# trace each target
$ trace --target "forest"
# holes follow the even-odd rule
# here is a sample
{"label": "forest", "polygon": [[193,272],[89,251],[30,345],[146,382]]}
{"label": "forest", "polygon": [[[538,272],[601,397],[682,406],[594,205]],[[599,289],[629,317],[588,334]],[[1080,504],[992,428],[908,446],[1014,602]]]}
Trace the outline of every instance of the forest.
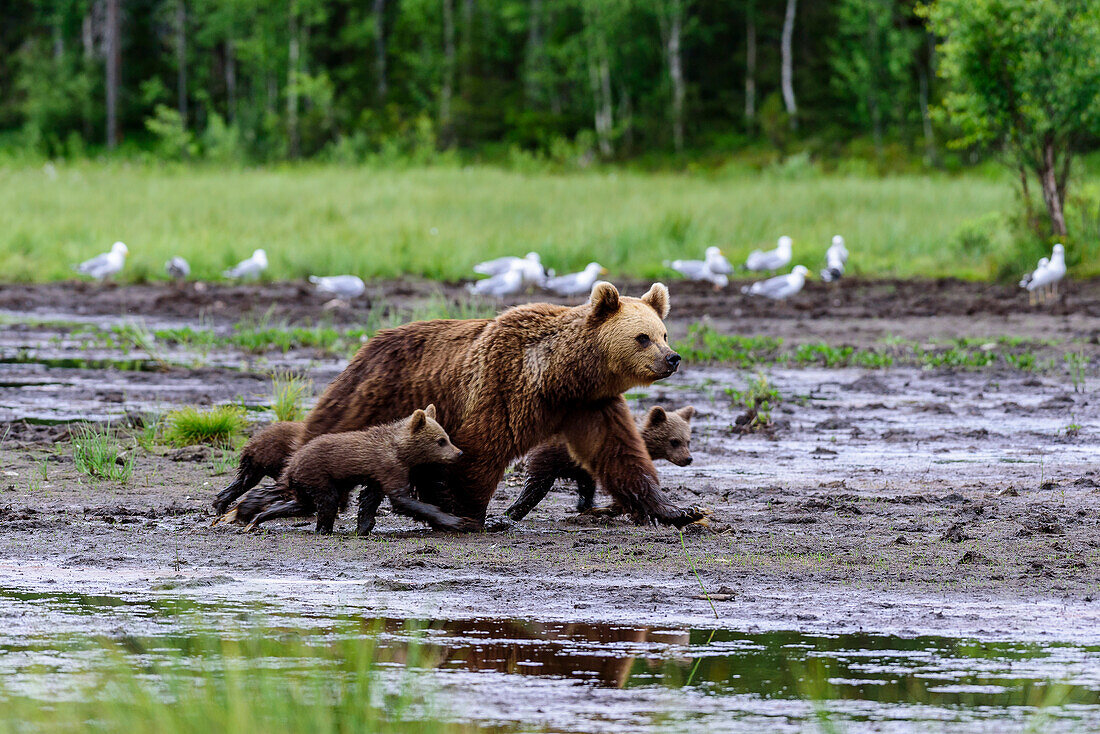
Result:
{"label": "forest", "polygon": [[449,149],[488,158],[531,153],[557,160],[698,158],[755,149],[766,159],[793,150],[835,158],[849,155],[881,165],[949,165],[961,155],[943,144],[949,136],[934,111],[946,88],[937,75],[936,39],[915,0],[495,0],[49,0],[6,3],[0,22],[0,128],[5,142],[56,156],[72,156],[103,147],[149,149],[164,157],[217,157],[264,161],[318,156],[344,160],[380,154],[413,155]]}

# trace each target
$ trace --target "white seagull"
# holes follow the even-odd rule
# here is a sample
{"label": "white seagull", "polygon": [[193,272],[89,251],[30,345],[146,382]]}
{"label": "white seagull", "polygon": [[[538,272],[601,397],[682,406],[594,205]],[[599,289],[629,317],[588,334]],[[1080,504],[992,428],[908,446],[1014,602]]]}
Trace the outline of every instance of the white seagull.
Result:
{"label": "white seagull", "polygon": [[110,252],[102,254],[85,261],[73,267],[77,272],[87,275],[101,281],[108,277],[117,273],[123,268],[128,251],[127,247],[123,242],[119,241],[113,244]]}
{"label": "white seagull", "polygon": [[365,290],[365,285],[362,279],[354,275],[337,275],[335,276],[309,276],[309,281],[314,284],[318,292],[333,294],[343,299],[348,300],[360,296]]}
{"label": "white seagull", "polygon": [[594,284],[601,274],[605,274],[607,270],[598,263],[592,261],[580,272],[549,278],[543,284],[546,289],[563,296],[571,296],[590,293]]}
{"label": "white seagull", "polygon": [[1029,285],[1038,273],[1046,268],[1049,263],[1049,258],[1045,257],[1040,258],[1038,262],[1037,267],[1034,271],[1027,273],[1019,283],[1019,287],[1027,289]]}
{"label": "white seagull", "polygon": [[714,285],[716,290],[726,287],[728,283],[728,278],[725,274],[713,272],[707,262],[702,260],[674,260],[664,262],[664,265],[680,273],[691,280],[708,282]]}
{"label": "white seagull", "polygon": [[268,267],[268,262],[265,250],[261,249],[256,249],[248,259],[242,261],[235,266],[223,272],[223,277],[234,279],[249,278],[257,278]]}
{"label": "white seagull", "polygon": [[724,256],[720,248],[714,246],[706,248],[705,255],[705,261],[710,270],[715,273],[728,275],[733,273],[734,269],[732,265]]}
{"label": "white seagull", "polygon": [[510,269],[486,279],[467,284],[467,289],[473,294],[501,297],[518,293],[526,286],[522,269]]}
{"label": "white seagull", "polygon": [[790,263],[792,256],[792,239],[785,235],[778,238],[777,246],[774,250],[768,251],[755,250],[746,258],[745,267],[751,271],[773,271],[781,269]]}
{"label": "white seagull", "polygon": [[826,268],[820,272],[822,280],[826,282],[833,282],[838,280],[843,276],[849,253],[845,245],[844,237],[836,234],[832,239],[832,243],[826,253]]}
{"label": "white seagull", "polygon": [[742,288],[742,293],[763,296],[777,300],[783,300],[801,291],[805,283],[805,276],[809,273],[808,269],[801,265],[797,265],[792,269],[791,273],[756,282],[748,286]]}
{"label": "white seagull", "polygon": [[1045,267],[1041,267],[1034,271],[1031,278],[1026,287],[1032,295],[1032,302],[1034,303],[1035,291],[1039,290],[1038,300],[1041,304],[1049,298],[1057,298],[1057,284],[1066,274],[1064,246],[1060,243],[1054,245],[1050,260]]}
{"label": "white seagull", "polygon": [[183,258],[179,256],[175,256],[165,263],[165,270],[170,277],[176,280],[185,280],[190,274],[190,267],[187,261]]}
{"label": "white seagull", "polygon": [[539,254],[535,252],[530,252],[524,257],[505,256],[476,264],[473,269],[476,273],[489,276],[498,275],[507,271],[521,267],[529,267],[533,264],[538,266],[541,270],[541,260]]}

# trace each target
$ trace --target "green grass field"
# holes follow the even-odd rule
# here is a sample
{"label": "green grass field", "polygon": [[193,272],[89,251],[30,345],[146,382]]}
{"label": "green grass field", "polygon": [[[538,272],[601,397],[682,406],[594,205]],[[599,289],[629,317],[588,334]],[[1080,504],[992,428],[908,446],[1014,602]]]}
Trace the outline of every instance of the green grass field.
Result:
{"label": "green grass field", "polygon": [[1013,246],[1007,235],[977,241],[959,236],[966,223],[983,219],[985,227],[1016,207],[1011,180],[985,175],[868,178],[813,175],[789,180],[776,174],[747,172],[735,175],[647,174],[626,171],[529,175],[486,167],[439,167],[404,170],[317,166],[233,170],[180,166],[166,167],[118,163],[59,164],[53,177],[41,167],[0,168],[0,282],[47,281],[74,278],[70,265],[106,250],[115,239],[127,242],[131,254],[121,281],[162,279],[165,259],[179,253],[191,262],[194,278],[211,279],[259,246],[268,250],[270,279],[294,279],[310,274],[353,273],[366,277],[394,277],[409,274],[452,280],[471,276],[470,265],[488,257],[537,250],[558,273],[579,268],[595,258],[609,269],[611,278],[670,276],[661,264],[664,259],[701,257],[704,247],[717,243],[734,262],[756,247],[771,247],[781,233],[795,238],[795,260],[817,271],[832,234],[843,233],[852,252],[850,271],[869,276],[958,276],[984,279],[1002,271]]}

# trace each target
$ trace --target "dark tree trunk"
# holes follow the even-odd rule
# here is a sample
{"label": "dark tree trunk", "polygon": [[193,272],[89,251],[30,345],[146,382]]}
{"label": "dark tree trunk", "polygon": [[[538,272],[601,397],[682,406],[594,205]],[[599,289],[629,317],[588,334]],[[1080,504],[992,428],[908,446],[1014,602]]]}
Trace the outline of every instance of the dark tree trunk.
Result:
{"label": "dark tree trunk", "polygon": [[[1050,139],[1044,143],[1041,164],[1037,172],[1039,177],[1043,198],[1047,208],[1051,223],[1053,233],[1058,236],[1065,236],[1067,232],[1063,209],[1064,199],[1064,180],[1060,182],[1054,143]],[[1068,176],[1068,151],[1063,166],[1063,170]]]}
{"label": "dark tree trunk", "polygon": [[187,71],[186,61],[187,43],[186,27],[187,19],[186,6],[183,0],[178,0],[176,8],[176,26],[177,98],[178,111],[184,126],[187,126],[188,116]]}
{"label": "dark tree trunk", "polygon": [[526,58],[525,97],[529,108],[536,108],[541,104],[544,67],[544,43],[542,35],[542,0],[529,0],[529,19]]}
{"label": "dark tree trunk", "polygon": [[106,56],[106,142],[108,149],[114,149],[119,141],[118,102],[121,72],[120,23],[120,0],[106,0],[105,52]]}
{"label": "dark tree trunk", "polygon": [[757,55],[756,38],[757,34],[754,1],[748,0],[746,14],[746,61],[745,84],[745,112],[746,128],[751,131],[755,127],[756,111],[756,75]]}
{"label": "dark tree trunk", "polygon": [[385,23],[385,0],[374,0],[373,7],[373,13],[375,24],[375,62],[376,84],[376,96],[379,103],[384,103],[388,93]]}
{"label": "dark tree trunk", "polygon": [[295,0],[291,0],[290,9],[288,16],[289,35],[287,81],[287,114],[288,158],[297,158],[300,152],[299,109],[299,100],[297,75],[299,70],[300,50],[298,11]]}
{"label": "dark tree trunk", "polygon": [[235,52],[234,40],[230,39],[225,42],[225,78],[227,97],[226,117],[229,122],[233,122],[236,118],[237,96],[237,86]]}
{"label": "dark tree trunk", "polygon": [[449,147],[453,134],[452,101],[454,91],[456,59],[454,9],[454,0],[443,0],[443,17],[444,49],[443,77],[441,86],[439,115],[440,121],[441,144],[445,147]]}

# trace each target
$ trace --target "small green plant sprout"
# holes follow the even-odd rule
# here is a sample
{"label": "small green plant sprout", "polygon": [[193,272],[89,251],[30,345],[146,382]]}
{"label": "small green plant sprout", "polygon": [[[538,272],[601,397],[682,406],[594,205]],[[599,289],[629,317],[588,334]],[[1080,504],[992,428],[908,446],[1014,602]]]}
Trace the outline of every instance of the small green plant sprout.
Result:
{"label": "small green plant sprout", "polygon": [[199,444],[207,444],[224,448],[231,448],[237,444],[247,424],[247,420],[242,409],[237,406],[223,405],[202,412],[193,406],[174,411],[166,416],[164,437],[167,442],[177,446],[185,446]]}
{"label": "small green plant sprout", "polygon": [[1064,432],[1067,437],[1074,437],[1078,436],[1081,430],[1082,426],[1076,423],[1070,423],[1064,428]]}
{"label": "small green plant sprout", "polygon": [[114,331],[124,345],[146,353],[160,371],[168,371],[170,367],[169,363],[156,345],[156,337],[141,323],[128,323],[115,327]]}
{"label": "small green plant sprout", "polygon": [[725,390],[734,404],[743,407],[746,411],[735,419],[734,433],[771,432],[774,428],[770,413],[773,406],[779,402],[780,398],[779,392],[769,381],[766,375],[758,372],[743,391],[729,389]]}
{"label": "small green plant sprout", "polygon": [[111,435],[110,427],[93,426],[85,424],[78,427],[72,434],[72,442],[74,463],[78,471],[92,478],[126,482],[132,474],[134,465],[134,454],[123,450],[117,438]]}
{"label": "small green plant sprout", "polygon": [[212,474],[216,476],[225,474],[237,466],[238,460],[238,452],[231,449],[222,449],[217,455],[212,458],[211,468]]}
{"label": "small green plant sprout", "polygon": [[1084,392],[1086,371],[1090,361],[1089,357],[1081,353],[1065,353],[1064,358],[1068,368],[1075,392]]}
{"label": "small green plant sprout", "polygon": [[303,404],[305,397],[312,392],[312,381],[307,378],[288,372],[274,372],[272,376],[272,408],[278,421],[299,421],[305,417],[305,410]]}

